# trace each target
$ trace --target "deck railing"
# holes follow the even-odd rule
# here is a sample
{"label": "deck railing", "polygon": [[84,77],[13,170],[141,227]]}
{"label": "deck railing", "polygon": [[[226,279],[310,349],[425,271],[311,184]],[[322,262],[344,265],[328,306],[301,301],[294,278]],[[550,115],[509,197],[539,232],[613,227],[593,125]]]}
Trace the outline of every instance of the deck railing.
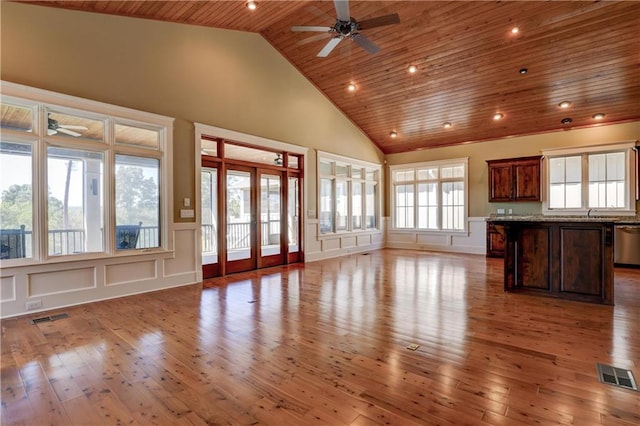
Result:
{"label": "deck railing", "polygon": [[[227,223],[227,249],[230,250],[248,248],[250,241],[250,222]],[[261,245],[264,246],[272,244],[279,244],[280,226],[280,220],[274,220],[261,223]],[[217,228],[211,224],[202,224],[202,242],[203,252],[208,253],[217,253]]]}
{"label": "deck railing", "polygon": [[[52,229],[48,231],[48,250],[51,255],[65,255],[69,254],[82,253],[86,251],[85,242],[85,233],[83,229]],[[135,249],[159,247],[159,228],[155,226],[141,226],[137,242]],[[25,230],[25,252],[29,258],[33,252],[33,232],[30,230]]]}
{"label": "deck railing", "polygon": [[[50,255],[64,255],[85,252],[85,231],[81,229],[53,229],[48,231],[48,246]],[[231,250],[249,247],[250,235],[250,222],[241,222],[237,223],[228,223],[227,228],[227,249]],[[135,249],[159,247],[159,228],[155,226],[141,226]],[[261,245],[279,244],[280,226],[280,220],[274,220],[261,223]],[[210,253],[217,253],[217,228],[211,224],[202,224],[202,242],[203,252]],[[28,257],[33,251],[33,238],[32,231],[28,230],[25,233],[25,250]]]}

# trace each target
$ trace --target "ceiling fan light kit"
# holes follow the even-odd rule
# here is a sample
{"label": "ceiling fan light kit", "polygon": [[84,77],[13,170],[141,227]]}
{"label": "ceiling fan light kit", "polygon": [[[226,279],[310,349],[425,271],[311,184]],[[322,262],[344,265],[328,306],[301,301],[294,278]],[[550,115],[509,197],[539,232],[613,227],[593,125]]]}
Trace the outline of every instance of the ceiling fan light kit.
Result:
{"label": "ceiling fan light kit", "polygon": [[348,38],[352,40],[361,48],[371,54],[375,54],[380,50],[378,46],[361,33],[359,31],[377,27],[400,23],[399,15],[396,13],[368,19],[359,22],[350,16],[349,5],[348,0],[334,0],[334,6],[337,17],[335,24],[332,26],[293,26],[290,31],[297,32],[307,31],[316,32],[325,32],[333,36],[320,51],[316,57],[327,57],[343,39]]}

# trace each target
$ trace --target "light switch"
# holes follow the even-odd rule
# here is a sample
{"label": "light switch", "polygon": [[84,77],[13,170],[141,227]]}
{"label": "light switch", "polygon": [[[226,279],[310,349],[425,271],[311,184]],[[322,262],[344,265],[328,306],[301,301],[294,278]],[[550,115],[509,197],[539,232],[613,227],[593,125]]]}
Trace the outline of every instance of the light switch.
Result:
{"label": "light switch", "polygon": [[184,208],[185,207],[190,207],[191,205],[191,201],[189,197],[185,197],[183,201]]}
{"label": "light switch", "polygon": [[183,218],[194,218],[194,210],[192,209],[181,209],[180,212],[180,217]]}

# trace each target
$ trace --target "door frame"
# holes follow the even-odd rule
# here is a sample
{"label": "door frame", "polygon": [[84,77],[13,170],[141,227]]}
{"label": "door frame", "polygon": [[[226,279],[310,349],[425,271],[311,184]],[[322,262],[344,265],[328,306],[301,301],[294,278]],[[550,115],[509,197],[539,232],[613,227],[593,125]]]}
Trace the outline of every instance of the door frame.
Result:
{"label": "door frame", "polygon": [[[304,172],[308,163],[308,148],[221,128],[195,123],[195,135],[196,201],[195,206],[200,206],[201,170],[204,161],[209,161],[212,167],[218,167],[218,186],[219,218],[227,219],[220,211],[222,203],[226,203],[224,185],[224,170],[227,165],[234,165],[254,167],[282,171],[282,191],[288,190],[289,179],[292,175],[298,177],[298,251],[292,253],[288,252],[287,236],[286,232],[282,234],[285,240],[281,245],[287,253],[282,264],[286,264],[305,261],[304,250],[305,245],[306,207],[308,202]],[[274,166],[224,158],[224,143],[230,143],[264,150],[275,153],[282,153],[284,162],[282,166]],[[201,281],[203,275],[201,233],[201,213],[196,211],[195,236],[197,279]],[[226,253],[222,253],[222,239],[224,235],[218,232],[218,266],[213,268],[216,276],[223,276],[230,272],[226,271],[224,267]],[[203,140],[214,141],[218,143],[218,150],[216,156],[203,155]],[[294,155],[299,157],[297,168],[288,168],[288,155]],[[287,213],[288,205],[283,205],[284,212]],[[222,223],[218,223],[218,229],[224,229]],[[287,220],[286,227],[290,226]]]}

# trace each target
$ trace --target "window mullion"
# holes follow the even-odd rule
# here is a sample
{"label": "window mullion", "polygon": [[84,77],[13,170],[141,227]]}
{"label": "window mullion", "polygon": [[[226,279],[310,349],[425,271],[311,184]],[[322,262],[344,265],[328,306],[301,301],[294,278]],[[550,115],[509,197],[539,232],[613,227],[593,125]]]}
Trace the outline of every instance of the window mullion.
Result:
{"label": "window mullion", "polygon": [[588,209],[590,204],[589,199],[589,173],[588,158],[588,154],[583,154],[582,157],[582,171],[581,169],[582,174],[581,178],[582,186],[582,196],[581,209]]}
{"label": "window mullion", "polygon": [[437,191],[436,195],[437,205],[437,215],[436,222],[438,230],[442,230],[443,207],[442,192],[442,181],[440,177],[437,181],[436,189]]}

